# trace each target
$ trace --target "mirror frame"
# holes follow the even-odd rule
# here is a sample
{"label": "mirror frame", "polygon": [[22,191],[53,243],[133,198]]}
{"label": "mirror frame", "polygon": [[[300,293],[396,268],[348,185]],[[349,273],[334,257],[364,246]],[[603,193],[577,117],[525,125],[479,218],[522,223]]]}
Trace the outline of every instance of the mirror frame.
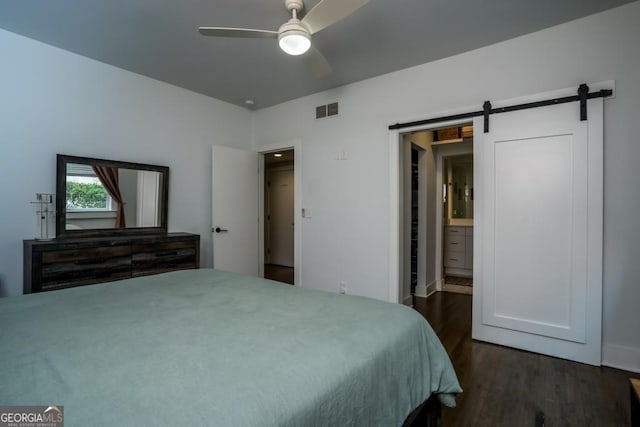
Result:
{"label": "mirror frame", "polygon": [[[168,216],[168,191],[169,167],[120,161],[83,157],[57,154],[56,193],[56,238],[89,237],[148,234],[162,234],[167,232]],[[92,165],[159,172],[163,178],[160,190],[160,227],[134,227],[119,229],[100,229],[66,230],[66,170],[69,163],[87,164]]]}

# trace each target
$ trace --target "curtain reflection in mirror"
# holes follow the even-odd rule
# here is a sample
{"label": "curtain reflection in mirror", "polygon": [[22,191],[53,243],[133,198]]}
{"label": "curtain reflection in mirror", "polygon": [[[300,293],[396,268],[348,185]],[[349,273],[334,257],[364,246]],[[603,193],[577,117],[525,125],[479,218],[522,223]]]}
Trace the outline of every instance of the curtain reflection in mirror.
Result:
{"label": "curtain reflection in mirror", "polygon": [[99,166],[93,166],[92,168],[107,192],[117,204],[117,208],[115,228],[126,228],[126,222],[124,212],[124,206],[119,184],[119,177],[118,168]]}

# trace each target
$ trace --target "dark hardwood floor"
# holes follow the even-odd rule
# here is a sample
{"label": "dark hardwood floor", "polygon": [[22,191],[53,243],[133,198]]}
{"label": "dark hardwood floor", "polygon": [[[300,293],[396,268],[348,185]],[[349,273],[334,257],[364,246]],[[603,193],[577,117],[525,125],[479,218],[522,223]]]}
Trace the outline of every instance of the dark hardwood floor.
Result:
{"label": "dark hardwood floor", "polygon": [[457,408],[443,408],[443,423],[444,427],[465,426],[629,426],[629,377],[640,377],[640,375],[605,367],[597,367],[471,340],[471,313],[472,297],[467,295],[439,292],[428,298],[416,298],[415,308],[428,320],[448,351],[464,391],[457,399]]}

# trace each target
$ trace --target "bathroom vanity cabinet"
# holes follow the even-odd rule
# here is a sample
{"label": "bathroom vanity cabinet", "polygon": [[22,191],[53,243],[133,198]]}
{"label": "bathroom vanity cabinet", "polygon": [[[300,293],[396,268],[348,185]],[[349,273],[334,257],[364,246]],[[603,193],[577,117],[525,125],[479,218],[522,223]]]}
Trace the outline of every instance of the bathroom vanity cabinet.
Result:
{"label": "bathroom vanity cabinet", "polygon": [[443,261],[446,275],[469,277],[473,277],[473,226],[449,225],[445,225],[444,240]]}

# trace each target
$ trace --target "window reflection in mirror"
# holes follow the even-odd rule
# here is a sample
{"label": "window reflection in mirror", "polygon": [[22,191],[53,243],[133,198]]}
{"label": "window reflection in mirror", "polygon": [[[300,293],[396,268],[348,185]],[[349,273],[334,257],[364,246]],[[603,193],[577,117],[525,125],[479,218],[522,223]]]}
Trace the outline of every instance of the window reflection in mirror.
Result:
{"label": "window reflection in mirror", "polygon": [[88,164],[67,163],[66,174],[66,217],[65,230],[111,229],[147,227],[161,227],[161,204],[162,174],[154,171],[120,168],[94,167]]}

